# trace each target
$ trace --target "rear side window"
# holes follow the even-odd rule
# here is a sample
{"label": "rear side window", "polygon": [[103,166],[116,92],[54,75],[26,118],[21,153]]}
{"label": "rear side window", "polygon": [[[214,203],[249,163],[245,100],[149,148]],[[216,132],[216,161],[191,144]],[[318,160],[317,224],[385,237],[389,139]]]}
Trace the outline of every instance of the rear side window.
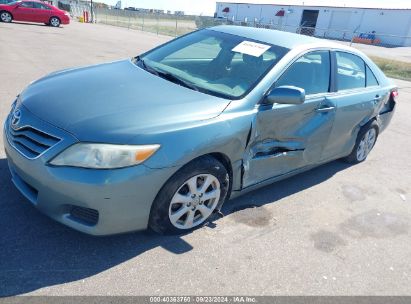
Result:
{"label": "rear side window", "polygon": [[375,76],[371,70],[367,65],[366,67],[366,85],[367,87],[378,86],[379,84]]}
{"label": "rear side window", "polygon": [[33,4],[34,8],[47,10],[51,9],[49,7],[45,5],[40,3],[34,2]]}
{"label": "rear side window", "polygon": [[20,5],[20,7],[29,8],[33,8],[33,2],[22,2]]}
{"label": "rear side window", "polygon": [[288,85],[291,86],[295,86],[304,89],[307,95],[314,94],[325,93],[329,92],[330,80],[330,55],[328,51],[314,51],[306,54],[293,63],[284,73],[275,84],[276,87]]}
{"label": "rear side window", "polygon": [[344,90],[348,90],[361,88],[365,88],[366,84],[365,64],[363,60],[359,57],[355,55],[349,53],[341,52],[336,52],[337,66],[337,85],[339,91]]}

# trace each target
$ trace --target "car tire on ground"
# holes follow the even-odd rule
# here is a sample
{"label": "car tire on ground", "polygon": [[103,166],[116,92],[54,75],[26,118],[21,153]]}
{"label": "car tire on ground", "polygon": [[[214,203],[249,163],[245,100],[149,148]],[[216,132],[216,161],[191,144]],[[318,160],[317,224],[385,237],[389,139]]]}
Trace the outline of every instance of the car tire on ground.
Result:
{"label": "car tire on ground", "polygon": [[359,163],[365,160],[377,141],[379,128],[377,122],[372,120],[372,122],[362,127],[359,132],[356,141],[356,143],[350,155],[342,159],[348,163],[352,163],[354,164]]}
{"label": "car tire on ground", "polygon": [[49,23],[50,26],[55,27],[59,27],[61,23],[60,19],[57,17],[51,17]]}
{"label": "car tire on ground", "polygon": [[221,162],[210,156],[205,156],[193,161],[182,168],[169,179],[159,192],[151,208],[149,223],[149,227],[156,232],[162,234],[177,234],[192,230],[208,221],[214,211],[218,210],[227,198],[230,180],[227,170]]}
{"label": "car tire on ground", "polygon": [[2,22],[9,23],[11,22],[13,18],[11,14],[10,13],[5,11],[1,11],[0,14],[0,21]]}

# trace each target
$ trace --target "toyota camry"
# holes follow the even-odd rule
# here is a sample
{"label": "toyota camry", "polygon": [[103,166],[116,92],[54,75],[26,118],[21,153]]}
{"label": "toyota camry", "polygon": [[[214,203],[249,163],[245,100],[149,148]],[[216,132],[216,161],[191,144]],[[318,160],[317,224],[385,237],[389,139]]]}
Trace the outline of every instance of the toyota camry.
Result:
{"label": "toyota camry", "polygon": [[343,159],[351,163],[363,162],[390,121],[396,104],[397,88],[366,55],[350,47],[320,39],[272,30],[230,26],[220,26],[190,33],[133,58],[86,67],[69,69],[52,73],[32,83],[17,96],[4,126],[4,142],[13,183],[34,206],[55,220],[80,231],[95,235],[113,234],[150,228],[160,233],[176,233],[189,230],[204,224],[228,199],[337,159]]}

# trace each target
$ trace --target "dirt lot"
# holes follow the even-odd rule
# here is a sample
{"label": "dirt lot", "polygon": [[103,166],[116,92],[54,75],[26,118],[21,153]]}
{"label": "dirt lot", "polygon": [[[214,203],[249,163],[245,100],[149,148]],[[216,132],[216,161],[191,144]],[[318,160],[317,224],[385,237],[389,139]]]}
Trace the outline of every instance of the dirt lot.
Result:
{"label": "dirt lot", "polygon": [[[411,295],[411,142],[411,83],[399,81],[400,97],[396,113],[388,130],[380,137],[376,146],[366,162],[356,166],[350,166],[337,161],[254,192],[226,204],[224,208],[225,217],[190,234],[172,237],[165,237],[143,233],[97,238],[81,234],[52,221],[38,212],[21,196],[11,183],[4,152],[0,146],[0,296],[30,294],[38,295],[151,295],[155,294],[194,295],[237,294],[262,295]],[[170,38],[110,26],[75,23],[58,29],[29,24],[6,24],[0,23],[0,122],[4,121],[14,97],[31,81],[49,72],[68,67],[99,63],[135,55]],[[254,204],[258,208],[246,208]]]}

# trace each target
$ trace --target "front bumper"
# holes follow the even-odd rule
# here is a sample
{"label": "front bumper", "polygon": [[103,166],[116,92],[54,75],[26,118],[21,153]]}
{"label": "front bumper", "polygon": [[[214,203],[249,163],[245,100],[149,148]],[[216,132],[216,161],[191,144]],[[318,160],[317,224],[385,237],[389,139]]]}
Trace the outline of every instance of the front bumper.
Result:
{"label": "front bumper", "polygon": [[66,25],[70,24],[70,17],[65,15],[61,18],[61,24]]}
{"label": "front bumper", "polygon": [[[65,167],[52,167],[46,163],[59,152],[77,141],[74,137],[52,126],[47,126],[42,122],[42,128],[52,128],[54,134],[64,138],[62,142],[35,159],[30,159],[26,157],[10,144],[7,130],[9,119],[7,119],[4,128],[4,145],[13,182],[20,192],[38,209],[55,220],[79,231],[94,235],[106,235],[146,229],[148,222],[151,206],[158,192],[170,176],[175,172],[177,168],[157,169],[151,169],[143,165],[113,170],[99,170]],[[96,223],[87,222],[82,218],[75,217],[78,213],[73,213],[73,207],[77,210],[97,210]]]}

